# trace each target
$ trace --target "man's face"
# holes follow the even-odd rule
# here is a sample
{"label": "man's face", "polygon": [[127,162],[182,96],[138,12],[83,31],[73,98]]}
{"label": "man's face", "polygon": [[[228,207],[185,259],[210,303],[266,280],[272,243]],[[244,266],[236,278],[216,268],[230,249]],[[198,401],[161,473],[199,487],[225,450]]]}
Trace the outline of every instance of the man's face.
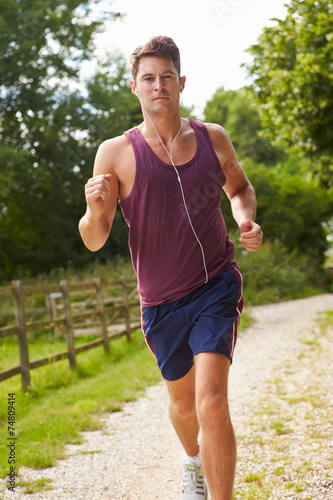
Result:
{"label": "man's face", "polygon": [[179,109],[179,95],[185,83],[185,77],[180,78],[177,70],[171,59],[149,56],[140,58],[138,74],[135,82],[130,82],[133,92],[137,91],[144,108],[151,111],[161,111],[164,109],[171,109],[175,106]]}

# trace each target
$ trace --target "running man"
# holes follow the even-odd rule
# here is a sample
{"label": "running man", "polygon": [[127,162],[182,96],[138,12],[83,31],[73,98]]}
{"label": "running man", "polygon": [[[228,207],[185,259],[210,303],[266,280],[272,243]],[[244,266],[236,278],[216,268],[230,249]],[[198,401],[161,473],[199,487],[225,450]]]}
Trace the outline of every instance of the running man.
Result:
{"label": "running man", "polygon": [[[170,396],[169,411],[171,421],[184,449],[181,500],[207,499],[207,482],[212,500],[231,500],[236,459],[236,444],[228,406],[228,374],[234,351],[240,314],[243,306],[241,273],[234,259],[234,245],[228,237],[220,206],[223,189],[231,203],[233,216],[239,226],[241,242],[246,250],[253,252],[259,248],[263,235],[260,226],[255,223],[256,199],[254,190],[237,159],[233,146],[226,132],[221,126],[181,117],[179,106],[180,93],[184,90],[186,79],[180,72],[180,57],[178,48],[171,38],[158,36],[136,49],[131,57],[132,80],[130,84],[132,91],[140,100],[144,122],[120,136],[103,142],[98,149],[92,177],[85,186],[87,209],[79,224],[79,229],[85,245],[92,251],[97,251],[104,245],[110,233],[118,201],[129,228],[129,244],[133,265],[137,278],[142,311],[142,326],[146,341],[156,359]],[[200,447],[197,441],[200,429]]]}

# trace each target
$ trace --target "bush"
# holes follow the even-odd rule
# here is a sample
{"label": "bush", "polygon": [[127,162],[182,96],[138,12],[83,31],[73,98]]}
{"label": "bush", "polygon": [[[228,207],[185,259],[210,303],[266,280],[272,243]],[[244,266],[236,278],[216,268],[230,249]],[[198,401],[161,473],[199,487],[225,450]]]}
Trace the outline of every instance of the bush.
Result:
{"label": "bush", "polygon": [[300,298],[325,292],[329,290],[330,278],[323,268],[318,272],[318,263],[311,260],[309,257],[290,252],[279,242],[265,242],[257,253],[253,253],[245,251],[238,241],[238,235],[233,238],[235,245],[235,258],[241,268],[244,278],[244,297],[247,304],[256,305]]}

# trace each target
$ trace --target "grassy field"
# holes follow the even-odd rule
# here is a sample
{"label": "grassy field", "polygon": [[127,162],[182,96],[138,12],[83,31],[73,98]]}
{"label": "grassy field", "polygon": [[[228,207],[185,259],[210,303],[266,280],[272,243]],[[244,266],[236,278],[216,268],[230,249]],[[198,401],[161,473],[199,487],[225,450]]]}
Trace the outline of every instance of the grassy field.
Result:
{"label": "grassy field", "polygon": [[101,346],[81,354],[77,358],[78,366],[76,372],[70,371],[68,359],[31,371],[31,390],[22,392],[20,377],[16,376],[0,384],[0,419],[1,423],[0,442],[0,468],[2,477],[7,474],[7,456],[6,441],[8,436],[7,427],[7,404],[8,394],[15,393],[17,452],[17,467],[24,465],[39,468],[51,466],[55,461],[63,456],[64,444],[69,443],[80,443],[80,431],[98,429],[99,425],[98,416],[108,412],[121,410],[123,403],[134,399],[141,395],[146,387],[159,381],[160,375],[153,356],[147,348],[141,332],[135,332],[130,343],[124,338],[113,341],[110,347],[110,353],[106,354]]}

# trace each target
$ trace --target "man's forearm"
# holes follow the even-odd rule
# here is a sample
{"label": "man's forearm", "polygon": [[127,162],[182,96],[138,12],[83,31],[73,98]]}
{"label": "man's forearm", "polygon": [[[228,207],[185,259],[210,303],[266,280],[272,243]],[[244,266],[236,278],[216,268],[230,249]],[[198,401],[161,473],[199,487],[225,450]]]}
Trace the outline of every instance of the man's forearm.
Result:
{"label": "man's forearm", "polygon": [[253,185],[249,184],[238,193],[232,197],[230,201],[232,210],[233,216],[239,227],[246,220],[255,221],[256,213],[256,197]]}
{"label": "man's forearm", "polygon": [[88,210],[82,218],[79,223],[79,231],[84,243],[89,250],[94,252],[100,249],[105,243],[109,235],[110,230],[105,220],[103,213],[97,216],[93,216]]}

